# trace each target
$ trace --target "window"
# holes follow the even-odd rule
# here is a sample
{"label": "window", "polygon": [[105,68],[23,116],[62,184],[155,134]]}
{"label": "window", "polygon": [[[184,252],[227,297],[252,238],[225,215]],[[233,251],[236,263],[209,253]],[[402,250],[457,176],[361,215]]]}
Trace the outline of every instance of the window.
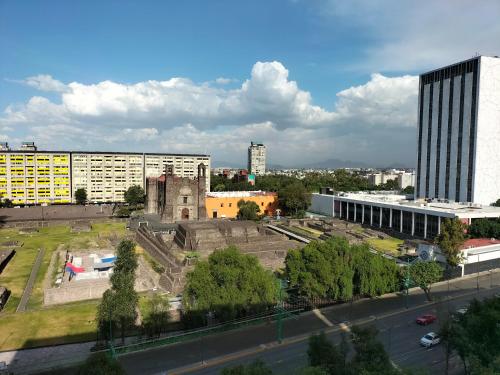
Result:
{"label": "window", "polygon": [[183,203],[186,204],[188,203],[188,197],[183,197]]}
{"label": "window", "polygon": [[264,202],[261,202],[261,206],[264,206]]}
{"label": "window", "polygon": [[232,207],[232,203],[227,204],[230,206],[228,207]]}
{"label": "window", "polygon": [[220,207],[224,207],[224,203],[222,203],[221,202]]}

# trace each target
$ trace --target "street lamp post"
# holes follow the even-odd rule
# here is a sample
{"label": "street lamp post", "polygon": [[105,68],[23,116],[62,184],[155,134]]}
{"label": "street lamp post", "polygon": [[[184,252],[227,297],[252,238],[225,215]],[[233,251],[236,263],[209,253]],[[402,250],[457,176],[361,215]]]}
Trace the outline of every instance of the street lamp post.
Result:
{"label": "street lamp post", "polygon": [[479,254],[477,254],[477,260],[476,267],[477,275],[476,280],[477,288],[477,292],[479,292]]}

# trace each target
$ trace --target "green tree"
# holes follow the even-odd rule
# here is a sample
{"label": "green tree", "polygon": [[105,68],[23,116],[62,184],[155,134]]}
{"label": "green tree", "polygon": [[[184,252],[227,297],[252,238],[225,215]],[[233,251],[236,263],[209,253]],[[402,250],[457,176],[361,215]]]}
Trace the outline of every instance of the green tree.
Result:
{"label": "green tree", "polygon": [[6,198],[2,200],[0,200],[0,207],[9,208],[15,207],[11,199]]}
{"label": "green tree", "polygon": [[127,273],[134,274],[134,273],[138,266],[138,257],[135,251],[136,246],[134,242],[130,240],[122,240],[117,247],[117,258],[115,261],[113,269],[114,273]]}
{"label": "green tree", "polygon": [[417,261],[410,266],[410,276],[411,280],[421,288],[425,293],[428,300],[432,302],[431,288],[433,284],[441,280],[443,275],[443,268],[437,262],[433,261]]}
{"label": "green tree", "polygon": [[366,296],[374,296],[396,290],[398,282],[398,268],[393,260],[387,259],[377,254],[372,254],[367,244],[357,245],[350,245],[345,238],[333,238],[323,242],[312,242],[301,249],[290,250],[285,260],[286,274],[292,286],[297,287],[300,294],[310,297],[316,297],[329,298],[337,300],[350,300],[354,294]]}
{"label": "green tree", "polygon": [[287,186],[278,192],[280,205],[287,213],[298,214],[302,210],[307,210],[311,202],[311,194],[307,190],[304,185],[300,182],[296,182],[292,184]]}
{"label": "green tree", "polygon": [[144,204],[145,200],[145,193],[143,189],[143,188],[138,185],[132,185],[126,190],[124,194],[124,198],[127,203],[132,206],[136,206],[140,204]]}
{"label": "green tree", "polygon": [[153,336],[155,335],[160,336],[161,333],[165,332],[169,322],[170,318],[170,304],[167,296],[158,294],[154,294],[148,301],[147,306],[147,312],[143,322],[145,329],[149,336]]}
{"label": "green tree", "polygon": [[257,360],[252,363],[248,365],[240,365],[233,367],[229,368],[225,368],[221,371],[221,375],[273,375],[272,371],[260,360]]}
{"label": "green tree", "polygon": [[462,261],[461,248],[465,241],[466,226],[459,219],[456,218],[452,219],[445,219],[441,224],[440,234],[436,237],[435,242],[441,250],[446,258],[448,263],[452,266],[456,266]]}
{"label": "green tree", "polygon": [[277,285],[276,280],[272,273],[262,267],[255,256],[243,254],[234,245],[224,249],[213,252],[206,261],[199,261],[195,266],[194,270],[188,273],[186,279],[186,284],[183,295],[183,304],[188,313],[200,314],[205,315],[211,311],[217,320],[224,321],[264,311],[274,304],[277,296]]}
{"label": "green tree", "polygon": [[352,369],[355,374],[385,374],[389,375],[394,374],[399,374],[399,371],[395,369],[391,363],[390,359],[382,344],[376,338],[378,332],[376,328],[374,327],[361,328],[357,326],[353,326],[351,330],[352,334],[352,341],[355,352],[354,358],[352,359],[351,366]]}
{"label": "green tree", "polygon": [[493,203],[491,205],[496,207],[500,207],[500,199],[498,199]]}
{"label": "green tree", "polygon": [[475,238],[500,238],[500,219],[494,219],[480,218],[478,219],[474,219],[468,229],[468,233],[470,237]]}
{"label": "green tree", "polygon": [[135,272],[138,266],[137,257],[135,253],[135,244],[129,240],[122,240],[117,247],[117,258],[115,262],[112,275],[110,279],[111,283],[111,288],[105,292],[97,311],[98,328],[103,335],[112,341],[114,334],[110,334],[109,330],[120,329],[121,333],[122,342],[124,342],[126,331],[134,325],[137,315],[138,296],[134,289],[135,277]]}
{"label": "green tree", "polygon": [[378,189],[376,190],[399,190],[399,185],[397,181],[397,179],[389,179],[383,184],[378,185],[376,188]]}
{"label": "green tree", "polygon": [[103,352],[99,353],[93,354],[77,369],[77,375],[124,375],[125,371],[117,360],[112,358],[107,354]]}
{"label": "green tree", "polygon": [[114,213],[114,216],[121,218],[126,218],[131,216],[131,211],[128,207],[124,206],[120,206]]}
{"label": "green tree", "polygon": [[307,352],[308,356],[309,365],[315,368],[321,368],[327,373],[341,375],[347,373],[346,363],[347,364],[348,345],[344,335],[342,337],[342,341],[339,345],[335,346],[327,339],[325,334],[322,332],[318,335],[314,335],[309,338],[309,343]]}
{"label": "green tree", "polygon": [[242,198],[238,203],[238,208],[239,208],[237,216],[239,220],[253,220],[255,221],[259,219],[259,218],[260,209],[256,202],[250,201],[244,201]]}
{"label": "green tree", "polygon": [[75,198],[76,204],[83,205],[87,202],[87,193],[85,189],[83,188],[78,188],[75,192]]}
{"label": "green tree", "polygon": [[464,370],[466,374],[479,374],[483,375],[490,374],[498,374],[500,367],[500,298],[491,298],[483,301],[473,300],[469,306],[468,311],[457,320],[452,321],[449,331],[449,335],[442,337],[460,357],[464,365]]}
{"label": "green tree", "polygon": [[405,187],[405,188],[401,190],[401,193],[410,195],[414,194],[415,190],[414,186],[409,186]]}

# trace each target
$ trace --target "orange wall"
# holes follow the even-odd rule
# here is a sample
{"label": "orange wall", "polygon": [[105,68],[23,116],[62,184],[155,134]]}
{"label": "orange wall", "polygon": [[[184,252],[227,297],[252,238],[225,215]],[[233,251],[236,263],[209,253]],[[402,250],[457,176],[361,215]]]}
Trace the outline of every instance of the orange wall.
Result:
{"label": "orange wall", "polygon": [[260,196],[242,197],[213,197],[207,196],[205,202],[207,214],[207,218],[213,218],[213,212],[217,211],[217,218],[227,217],[228,218],[235,218],[238,213],[238,202],[242,199],[245,201],[253,201],[260,207],[260,214],[264,215],[267,209],[267,215],[271,216],[275,215],[275,211],[278,206],[278,199],[277,194],[268,193],[268,194]]}

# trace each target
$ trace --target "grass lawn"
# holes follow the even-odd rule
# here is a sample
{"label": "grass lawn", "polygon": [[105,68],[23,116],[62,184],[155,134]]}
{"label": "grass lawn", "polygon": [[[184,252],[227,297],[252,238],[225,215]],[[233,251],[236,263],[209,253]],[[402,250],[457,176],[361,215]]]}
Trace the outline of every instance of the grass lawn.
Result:
{"label": "grass lawn", "polygon": [[399,245],[403,244],[404,242],[403,240],[391,237],[385,239],[375,238],[371,238],[367,239],[368,244],[375,249],[381,252],[388,253],[396,256],[400,254],[398,249]]}
{"label": "grass lawn", "polygon": [[[0,276],[0,285],[6,286],[12,292],[7,305],[0,314],[0,350],[8,350],[20,348],[67,343],[91,340],[95,339],[96,331],[95,318],[98,301],[85,301],[46,308],[42,308],[43,298],[43,283],[53,252],[61,245],[70,249],[82,249],[109,246],[107,239],[112,236],[121,237],[126,234],[125,223],[113,222],[93,223],[91,232],[71,233],[69,226],[57,226],[40,228],[38,232],[27,234],[19,234],[19,229],[0,229],[0,237],[1,241],[10,240],[16,240],[22,242],[23,246],[16,249],[16,253]],[[21,313],[15,313],[23,291],[28,279],[39,248],[45,248],[45,254],[28,305],[28,311]]]}
{"label": "grass lawn", "polygon": [[62,344],[85,341],[95,340],[96,336],[96,325],[95,318],[98,301],[86,301],[19,313],[3,313],[0,317],[1,321],[0,338],[0,350],[9,350],[47,345]]}
{"label": "grass lawn", "polygon": [[324,233],[320,231],[315,229],[303,226],[301,226],[300,229],[304,230],[304,231],[309,233],[311,235],[318,238]]}
{"label": "grass lawn", "polygon": [[69,226],[57,226],[40,228],[38,232],[27,234],[19,234],[19,229],[0,229],[0,240],[15,240],[25,243],[22,247],[16,249],[16,254],[4,270],[0,276],[0,284],[11,290],[11,296],[4,311],[7,312],[14,312],[18,304],[28,279],[39,248],[43,247],[46,251],[27,307],[31,309],[41,307],[43,300],[43,281],[48,268],[53,251],[61,244],[63,244],[71,249],[84,248],[91,242],[98,242],[100,237],[113,234],[120,236],[126,233],[125,223],[110,222],[93,224],[91,232],[75,233],[71,233]]}

